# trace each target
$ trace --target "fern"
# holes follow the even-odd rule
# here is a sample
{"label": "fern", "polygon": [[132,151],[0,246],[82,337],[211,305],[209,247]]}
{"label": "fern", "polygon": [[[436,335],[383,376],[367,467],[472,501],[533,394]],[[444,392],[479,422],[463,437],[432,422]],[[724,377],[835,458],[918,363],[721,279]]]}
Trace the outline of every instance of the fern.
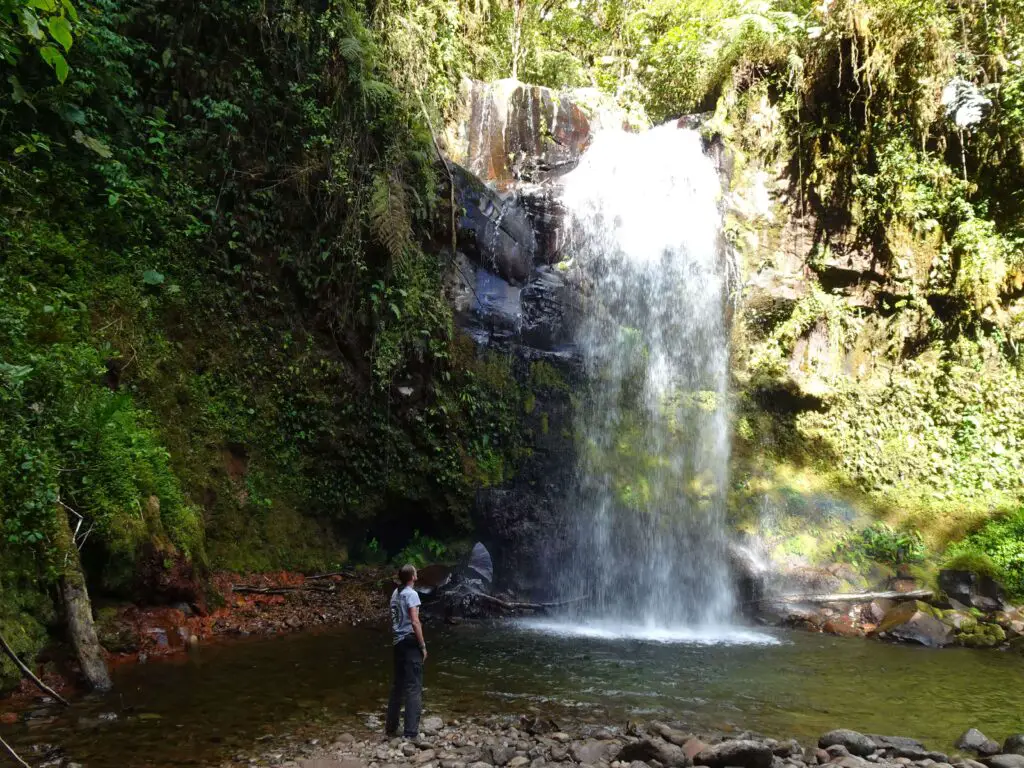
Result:
{"label": "fern", "polygon": [[339,43],[338,48],[339,53],[344,60],[350,64],[362,63],[363,52],[363,48],[359,40],[352,37],[343,38]]}
{"label": "fern", "polygon": [[411,244],[411,234],[412,228],[404,186],[394,175],[379,173],[374,177],[371,197],[369,203],[369,214],[371,229],[375,238],[387,251],[391,259],[393,267],[400,269],[404,266],[406,256]]}

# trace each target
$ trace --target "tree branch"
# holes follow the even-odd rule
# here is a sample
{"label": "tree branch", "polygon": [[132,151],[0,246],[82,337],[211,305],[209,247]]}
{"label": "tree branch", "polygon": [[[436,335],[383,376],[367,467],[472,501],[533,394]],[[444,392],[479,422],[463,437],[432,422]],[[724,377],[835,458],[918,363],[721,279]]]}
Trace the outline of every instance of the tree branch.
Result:
{"label": "tree branch", "polygon": [[31,768],[17,753],[7,742],[0,738],[0,744],[16,763],[24,768]]}
{"label": "tree branch", "polygon": [[17,668],[37,686],[41,690],[48,695],[51,696],[65,706],[70,706],[69,702],[35,676],[31,671],[18,657],[1,633],[0,636],[0,649],[10,658]]}

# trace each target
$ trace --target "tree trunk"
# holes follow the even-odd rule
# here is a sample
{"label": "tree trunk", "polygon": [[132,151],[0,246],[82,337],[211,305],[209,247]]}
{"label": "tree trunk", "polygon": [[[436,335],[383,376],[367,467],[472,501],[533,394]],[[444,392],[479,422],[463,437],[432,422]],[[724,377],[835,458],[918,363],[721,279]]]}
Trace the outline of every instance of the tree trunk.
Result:
{"label": "tree trunk", "polygon": [[513,23],[512,46],[512,63],[511,78],[518,81],[518,67],[520,55],[521,40],[524,8],[523,7],[525,0],[513,0]]}
{"label": "tree trunk", "polygon": [[58,524],[58,549],[63,555],[62,572],[59,585],[64,605],[70,636],[84,676],[91,687],[98,690],[110,690],[112,683],[103,656],[93,620],[91,604],[87,590],[79,553],[67,515],[61,509],[59,513],[64,525]]}

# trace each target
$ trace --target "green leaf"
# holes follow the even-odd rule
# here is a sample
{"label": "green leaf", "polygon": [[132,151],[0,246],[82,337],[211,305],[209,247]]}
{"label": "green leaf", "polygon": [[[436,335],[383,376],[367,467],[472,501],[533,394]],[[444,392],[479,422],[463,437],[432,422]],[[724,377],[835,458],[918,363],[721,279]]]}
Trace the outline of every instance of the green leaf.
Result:
{"label": "green leaf", "polygon": [[161,273],[155,270],[148,270],[143,273],[143,282],[147,285],[155,286],[163,284],[165,280],[165,276]]}
{"label": "green leaf", "polygon": [[49,31],[51,35],[66,51],[70,51],[73,41],[70,24],[64,16],[56,16],[49,19],[48,24]]}
{"label": "green leaf", "polygon": [[55,71],[58,80],[61,84],[66,80],[69,70],[67,62],[63,55],[55,46],[49,44],[40,48],[40,54],[44,61],[52,67]]}
{"label": "green leaf", "polygon": [[79,17],[77,11],[71,1],[72,0],[62,0],[62,4],[66,14],[70,17],[72,21],[76,23],[79,21]]}
{"label": "green leaf", "polygon": [[33,111],[37,111],[32,103],[27,93],[16,76],[12,74],[6,79],[12,88],[12,98],[15,103],[23,103],[30,107]]}
{"label": "green leaf", "polygon": [[22,22],[26,33],[32,38],[36,40],[43,40],[45,37],[39,26],[39,20],[35,14],[26,7],[22,13]]}
{"label": "green leaf", "polygon": [[104,159],[108,159],[112,156],[112,152],[106,144],[95,138],[86,135],[80,130],[76,130],[72,136],[74,140],[91,150]]}

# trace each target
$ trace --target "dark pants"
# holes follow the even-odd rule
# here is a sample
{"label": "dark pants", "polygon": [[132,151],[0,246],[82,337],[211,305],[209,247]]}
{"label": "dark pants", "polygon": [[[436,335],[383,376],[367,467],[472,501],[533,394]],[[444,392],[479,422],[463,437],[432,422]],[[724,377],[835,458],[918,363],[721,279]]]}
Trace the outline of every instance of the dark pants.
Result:
{"label": "dark pants", "polygon": [[399,716],[404,699],[405,706],[404,735],[407,739],[417,737],[422,701],[422,678],[423,656],[415,636],[409,636],[394,646],[394,672],[386,719],[386,730],[389,735],[398,732]]}

